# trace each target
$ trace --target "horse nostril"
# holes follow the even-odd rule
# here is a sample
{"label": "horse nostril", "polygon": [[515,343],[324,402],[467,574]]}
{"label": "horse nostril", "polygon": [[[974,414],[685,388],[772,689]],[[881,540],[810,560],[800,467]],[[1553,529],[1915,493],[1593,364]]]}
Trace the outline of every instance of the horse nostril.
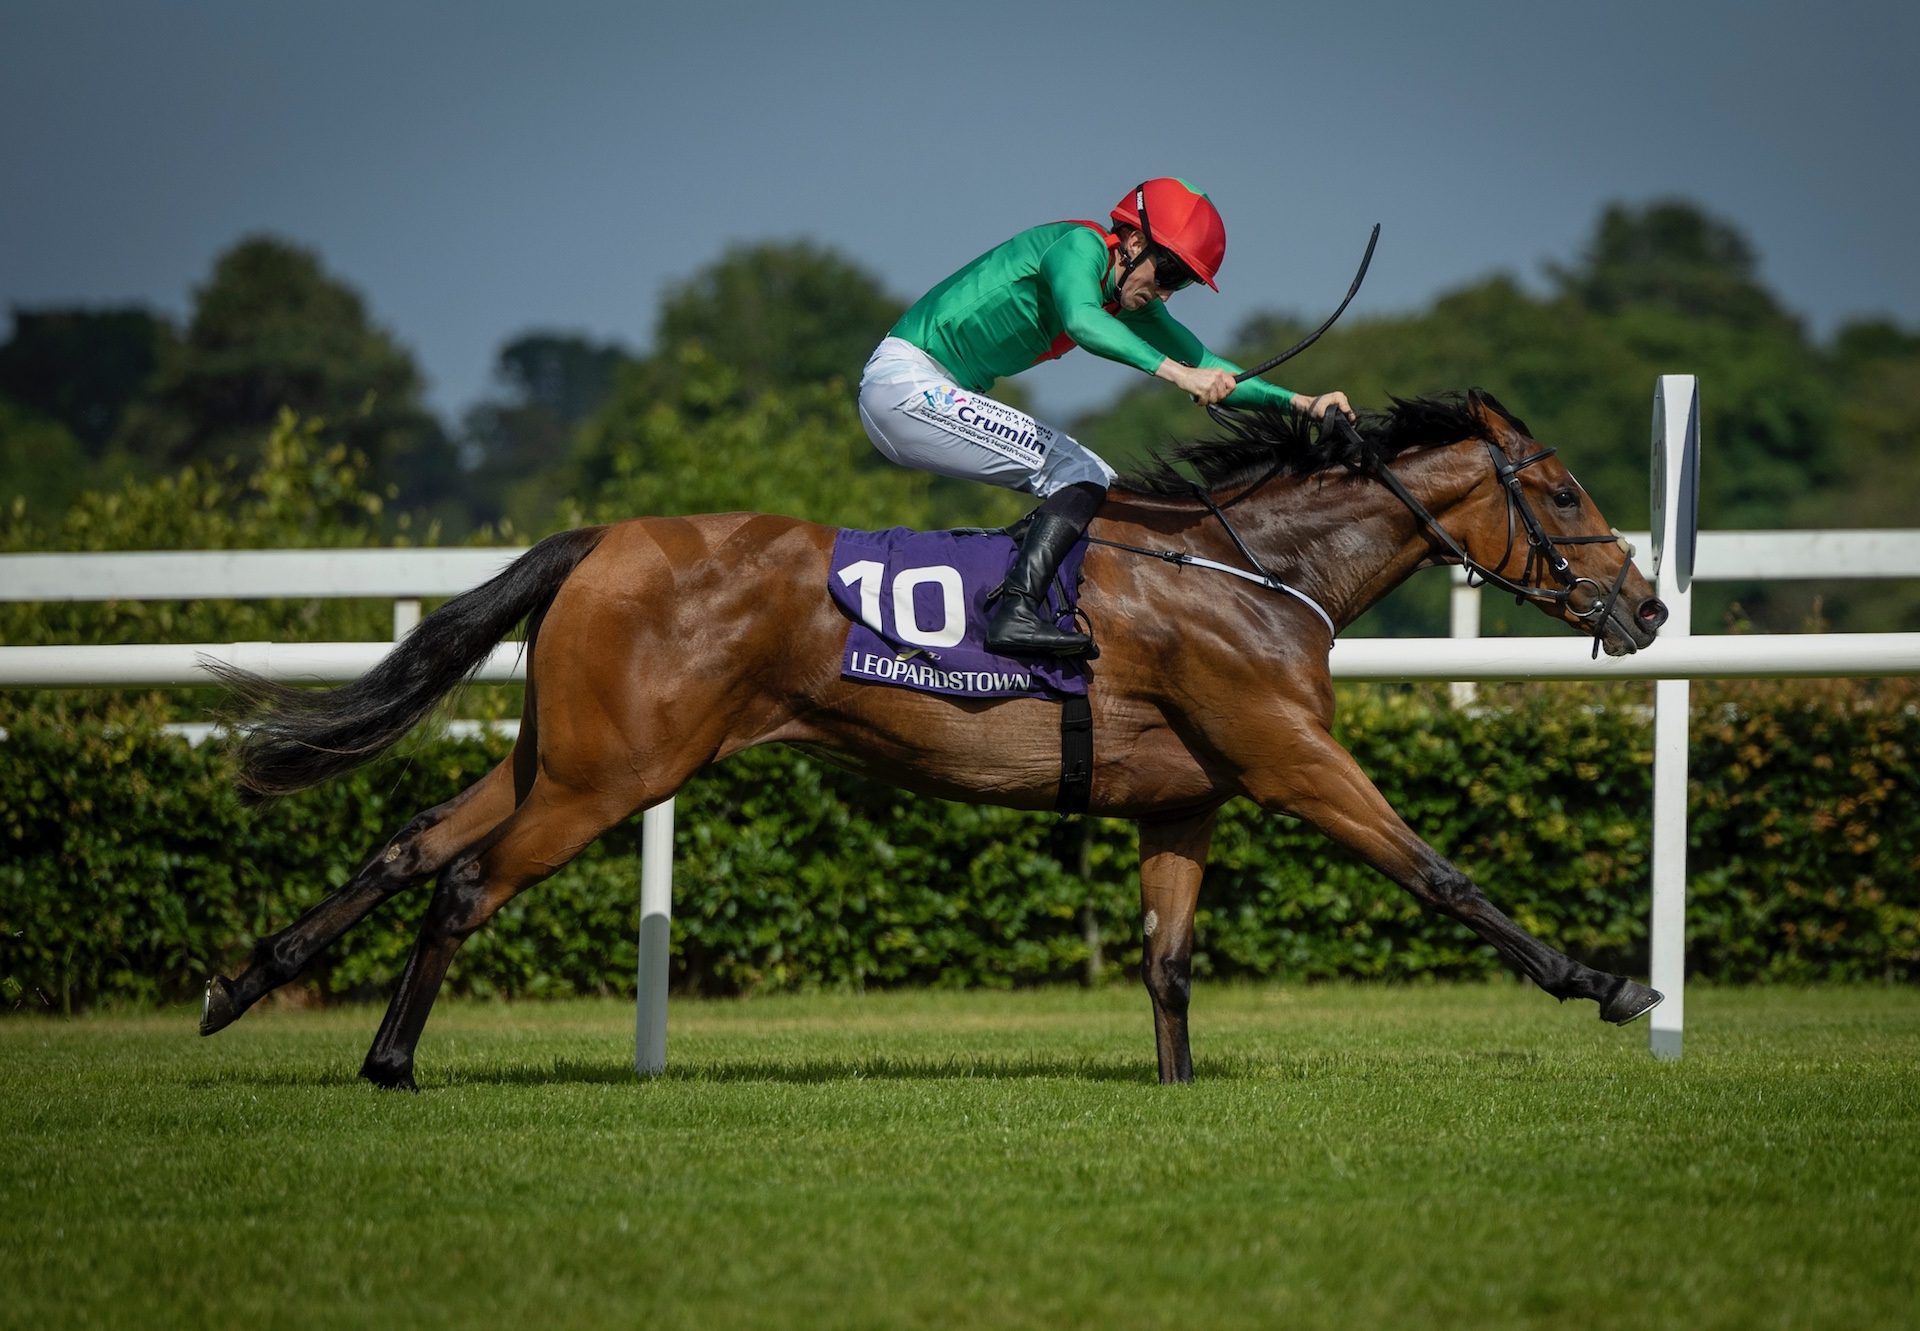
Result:
{"label": "horse nostril", "polygon": [[1641,603],[1637,612],[1639,618],[1647,627],[1658,629],[1668,620],[1669,612],[1665,604],[1657,599],[1650,599]]}

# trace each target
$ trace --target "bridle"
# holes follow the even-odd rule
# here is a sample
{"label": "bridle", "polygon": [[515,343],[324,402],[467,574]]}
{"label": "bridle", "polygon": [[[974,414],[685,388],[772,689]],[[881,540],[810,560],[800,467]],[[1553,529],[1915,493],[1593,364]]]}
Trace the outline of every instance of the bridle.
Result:
{"label": "bridle", "polygon": [[[1390,467],[1369,461],[1366,472],[1392,492],[1454,561],[1466,569],[1469,586],[1492,585],[1514,594],[1517,600],[1547,605],[1579,622],[1595,623],[1593,655],[1596,659],[1602,643],[1600,629],[1614,610],[1631,564],[1632,550],[1617,533],[1555,537],[1547,532],[1521,486],[1519,472],[1556,455],[1557,449],[1545,446],[1515,462],[1492,439],[1482,439],[1506,499],[1507,537],[1503,552],[1492,568],[1474,559],[1409,490]],[[1599,581],[1573,573],[1561,545],[1621,543],[1625,556],[1610,588],[1603,590]],[[1516,540],[1516,517],[1527,538],[1528,552],[1518,583],[1497,572],[1511,558]],[[1359,444],[1354,428],[1344,415],[1330,411],[1333,429]],[[1578,609],[1571,598],[1583,585],[1591,590],[1594,600],[1585,611]],[[1537,574],[1543,567],[1560,584],[1556,589],[1532,585]]]}
{"label": "bridle", "polygon": [[[1521,488],[1519,472],[1556,454],[1557,448],[1543,447],[1517,461],[1510,460],[1495,442],[1482,439],[1506,498],[1508,540],[1493,568],[1475,560],[1387,466],[1369,458],[1362,466],[1364,473],[1381,483],[1406,507],[1451,559],[1466,569],[1469,586],[1493,585],[1514,594],[1517,600],[1548,605],[1580,622],[1595,621],[1593,654],[1596,659],[1602,643],[1601,630],[1617,602],[1631,564],[1632,548],[1617,534],[1554,537],[1547,532]],[[1266,568],[1224,512],[1255,493],[1282,471],[1285,463],[1277,458],[1268,470],[1232,498],[1218,503],[1203,485],[1193,485],[1192,495],[1217,519],[1252,570],[1251,574],[1176,551],[1160,551],[1095,537],[1091,541],[1180,564],[1199,564],[1242,576],[1305,600],[1333,628],[1324,611],[1310,598],[1283,583]],[[1626,555],[1611,587],[1603,593],[1597,580],[1574,574],[1559,546],[1604,542],[1622,544]],[[1499,573],[1512,554],[1519,530],[1525,530],[1529,551],[1518,582]],[[1357,447],[1363,446],[1349,420],[1335,410],[1321,425],[1344,435]],[[1598,598],[1584,612],[1573,605],[1572,597],[1584,585]],[[1561,585],[1555,588],[1528,585],[1542,567]],[[1231,427],[1231,410],[1210,406],[1209,411]]]}

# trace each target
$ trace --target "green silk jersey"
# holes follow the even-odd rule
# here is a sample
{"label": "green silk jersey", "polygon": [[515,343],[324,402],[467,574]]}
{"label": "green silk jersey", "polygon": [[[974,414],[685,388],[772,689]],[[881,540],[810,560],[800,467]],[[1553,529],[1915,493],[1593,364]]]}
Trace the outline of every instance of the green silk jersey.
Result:
{"label": "green silk jersey", "polygon": [[[1152,375],[1164,357],[1188,365],[1239,373],[1241,368],[1213,354],[1156,299],[1137,311],[1105,309],[1111,253],[1101,232],[1080,222],[1063,221],[1032,228],[993,248],[937,285],[904,313],[889,333],[923,350],[971,391],[983,392],[995,379],[1019,373],[1049,355],[1062,332],[1094,353]],[[1291,391],[1254,378],[1238,386],[1226,400],[1238,406],[1287,405],[1295,397]]]}

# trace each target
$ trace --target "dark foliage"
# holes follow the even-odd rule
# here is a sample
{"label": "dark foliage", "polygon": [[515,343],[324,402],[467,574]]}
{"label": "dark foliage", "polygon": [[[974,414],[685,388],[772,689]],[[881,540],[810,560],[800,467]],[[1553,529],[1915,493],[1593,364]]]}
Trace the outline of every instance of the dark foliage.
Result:
{"label": "dark foliage", "polygon": [[104,453],[124,415],[177,340],[172,324],[141,307],[92,310],[75,308],[14,309],[12,337],[0,349],[0,395],[66,426],[94,458]]}
{"label": "dark foliage", "polygon": [[[674,984],[682,990],[723,993],[816,986],[1002,986],[1082,980],[1098,938],[1103,976],[1120,979],[1139,957],[1133,828],[1094,820],[1084,880],[1047,854],[1052,817],[914,798],[785,750],[755,750],[701,775],[679,797],[675,856]],[[0,759],[0,1003],[54,1011],[112,1000],[182,1000],[348,877],[362,858],[410,817],[478,778],[505,754],[505,741],[412,744],[402,757],[250,811],[234,795],[228,758],[163,736],[125,712],[104,723],[41,711],[1,717],[11,732]],[[1724,981],[1920,980],[1920,819],[1907,792],[1920,786],[1920,713],[1911,681],[1701,685],[1694,692],[1688,924],[1690,973]],[[1364,689],[1345,699],[1340,734],[1399,812],[1530,930],[1583,960],[1615,971],[1645,971],[1651,734],[1636,690],[1502,689],[1474,712],[1446,707],[1439,690]],[[1298,978],[1478,977],[1502,973],[1494,954],[1306,827],[1233,803],[1223,812],[1198,918],[1197,975]],[[449,982],[456,992],[529,996],[632,992],[639,820],[630,821],[511,906],[463,947]],[[415,891],[368,921],[319,962],[303,984],[310,995],[383,995],[404,960],[425,895]]]}

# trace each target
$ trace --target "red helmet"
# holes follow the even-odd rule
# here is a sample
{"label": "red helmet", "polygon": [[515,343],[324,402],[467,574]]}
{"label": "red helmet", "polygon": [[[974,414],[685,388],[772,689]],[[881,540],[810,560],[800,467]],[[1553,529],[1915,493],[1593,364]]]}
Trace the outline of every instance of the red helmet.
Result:
{"label": "red helmet", "polygon": [[1147,180],[1128,193],[1111,211],[1112,220],[1138,229],[1149,244],[1161,246],[1173,253],[1212,289],[1218,290],[1214,279],[1224,258],[1226,237],[1223,219],[1207,195],[1180,179],[1165,177]]}

